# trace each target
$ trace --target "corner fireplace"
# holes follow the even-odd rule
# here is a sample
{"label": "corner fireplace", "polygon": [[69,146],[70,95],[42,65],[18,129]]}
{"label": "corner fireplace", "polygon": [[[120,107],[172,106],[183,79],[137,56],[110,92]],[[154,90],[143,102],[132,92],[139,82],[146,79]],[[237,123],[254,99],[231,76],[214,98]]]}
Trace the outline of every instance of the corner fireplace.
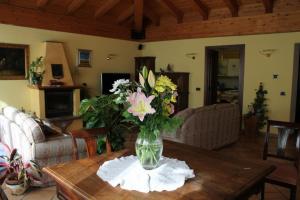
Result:
{"label": "corner fireplace", "polygon": [[52,118],[66,116],[73,116],[73,90],[45,90],[45,112],[46,118]]}

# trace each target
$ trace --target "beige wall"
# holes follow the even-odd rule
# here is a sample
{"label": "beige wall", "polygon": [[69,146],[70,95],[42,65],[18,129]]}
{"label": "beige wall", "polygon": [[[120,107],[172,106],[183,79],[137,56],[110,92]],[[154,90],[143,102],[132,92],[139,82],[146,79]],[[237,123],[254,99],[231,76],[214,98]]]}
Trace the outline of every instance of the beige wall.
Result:
{"label": "beige wall", "polygon": [[[142,55],[145,56],[157,56],[156,64],[157,69],[166,67],[169,63],[174,65],[175,71],[190,72],[190,107],[197,107],[203,105],[204,93],[204,78],[205,46],[227,45],[238,44],[245,44],[245,58],[244,99],[243,112],[247,112],[247,105],[252,102],[255,95],[255,91],[260,81],[264,82],[266,88],[269,92],[268,96],[269,112],[270,118],[280,120],[289,120],[292,84],[294,44],[300,42],[300,32],[290,33],[244,36],[223,37],[155,42],[145,43],[145,47],[141,54],[137,49],[138,43],[134,42],[91,36],[36,29],[6,25],[0,25],[0,42],[22,44],[30,44],[30,60],[44,54],[43,41],[57,41],[64,42],[67,55],[71,68],[72,73],[75,74],[74,80],[78,84],[85,82],[89,85],[91,95],[99,94],[100,84],[100,76],[101,72],[125,72],[134,73],[134,61],[133,57]],[[26,89],[27,81],[10,81],[0,80],[0,107],[6,103],[18,107],[30,108],[29,90]],[[76,68],[77,49],[93,49],[92,68]],[[258,52],[263,49],[276,49],[276,51],[269,59]],[[195,60],[186,57],[186,53],[198,53]],[[106,56],[111,53],[119,55],[111,60],[106,60]],[[278,80],[272,80],[272,74],[279,74]],[[287,96],[280,96],[280,91],[285,91]],[[200,87],[202,91],[196,91],[196,87]]]}
{"label": "beige wall", "polygon": [[[241,36],[210,38],[180,40],[146,43],[143,52],[143,56],[156,56],[156,69],[162,68],[166,68],[168,63],[173,64],[175,71],[182,72],[190,72],[190,107],[197,107],[203,105],[204,99],[204,79],[205,49],[206,46],[228,45],[239,44],[245,44],[245,61],[244,84],[244,95],[243,112],[247,112],[247,105],[253,101],[255,94],[255,90],[258,86],[259,82],[263,82],[269,93],[267,96],[269,107],[269,114],[270,118],[280,120],[289,120],[290,116],[290,108],[292,85],[293,63],[294,47],[295,43],[300,42],[300,32],[294,33],[270,34],[263,35]],[[276,49],[276,51],[269,59],[258,52],[263,49]],[[188,53],[197,53],[196,59],[194,60],[185,56]],[[278,80],[273,80],[272,74],[279,74]],[[280,96],[280,91],[285,91],[287,96]],[[196,87],[200,87],[202,91],[196,91]]]}
{"label": "beige wall", "polygon": [[[92,95],[97,95],[100,91],[100,74],[103,72],[125,72],[133,74],[134,72],[134,57],[138,55],[137,44],[139,43],[127,41],[93,36],[68,33],[36,29],[0,24],[0,43],[5,43],[26,44],[30,45],[30,61],[39,56],[44,56],[45,50],[43,43],[45,41],[57,41],[65,43],[65,48],[68,60],[71,67],[71,72],[75,75],[73,77],[76,83],[79,84],[86,82]],[[0,107],[7,104],[20,108],[23,107],[30,111],[30,93],[27,87],[27,80],[19,81],[14,80],[10,81],[4,80],[0,80]],[[92,68],[76,68],[77,54],[77,49],[88,49],[92,50]],[[118,56],[111,60],[106,60],[106,56],[112,53]]]}

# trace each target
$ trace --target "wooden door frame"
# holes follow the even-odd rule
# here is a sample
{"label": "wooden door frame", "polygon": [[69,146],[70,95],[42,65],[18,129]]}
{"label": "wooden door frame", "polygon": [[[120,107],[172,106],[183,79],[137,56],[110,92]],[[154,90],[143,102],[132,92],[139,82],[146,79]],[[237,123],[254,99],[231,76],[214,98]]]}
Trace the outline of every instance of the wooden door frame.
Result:
{"label": "wooden door frame", "polygon": [[298,76],[300,65],[299,67],[300,55],[300,43],[296,43],[294,46],[294,59],[293,70],[292,87],[291,101],[290,112],[290,122],[295,122],[296,112],[295,113],[296,107],[297,94],[298,80]]}
{"label": "wooden door frame", "polygon": [[245,58],[245,44],[236,44],[234,45],[226,45],[210,46],[206,46],[205,49],[205,70],[204,75],[205,73],[204,86],[204,105],[207,105],[206,99],[208,99],[206,97],[208,89],[208,76],[209,72],[208,61],[208,51],[210,50],[214,50],[222,48],[238,48],[240,51],[240,63],[239,82],[239,99],[240,109],[242,112],[243,104],[243,99],[244,81],[244,76]]}

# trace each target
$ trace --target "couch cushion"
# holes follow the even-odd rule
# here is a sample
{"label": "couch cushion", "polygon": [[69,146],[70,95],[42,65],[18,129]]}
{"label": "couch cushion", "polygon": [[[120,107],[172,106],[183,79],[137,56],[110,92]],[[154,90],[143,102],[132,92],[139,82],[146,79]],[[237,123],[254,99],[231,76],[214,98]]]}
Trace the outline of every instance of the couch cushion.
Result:
{"label": "couch cushion", "polygon": [[[179,127],[174,134],[174,132],[172,133],[163,133],[163,138],[169,140],[177,142],[184,142],[182,141],[182,137],[181,132]],[[192,116],[195,111],[196,110],[192,108],[188,108],[178,112],[178,113],[174,116],[180,118],[184,121],[183,122],[182,124],[190,117]]]}
{"label": "couch cushion", "polygon": [[1,142],[2,142],[6,144],[11,148],[13,147],[12,140],[12,135],[10,133],[11,129],[11,125],[12,121],[7,118],[3,115],[0,115],[0,132],[1,138],[0,136]]}
{"label": "couch cushion", "polygon": [[24,132],[31,142],[38,143],[45,141],[45,136],[39,124],[30,116],[22,112],[18,112],[15,116],[15,122],[22,128]]}
{"label": "couch cushion", "polygon": [[175,117],[177,117],[181,118],[185,120],[192,115],[195,111],[195,109],[189,108],[186,109],[181,111],[176,114]]}
{"label": "couch cushion", "polygon": [[45,137],[41,128],[37,122],[33,119],[31,118],[27,118],[22,125],[22,127],[27,137],[31,137],[35,144],[36,143],[40,143],[45,141]]}
{"label": "couch cushion", "polygon": [[2,108],[3,116],[4,116],[13,123],[16,123],[22,130],[31,143],[39,143],[45,141],[45,137],[41,128],[37,122],[30,116],[24,113],[13,107],[9,106]]}
{"label": "couch cushion", "polygon": [[17,112],[14,117],[14,122],[16,123],[20,126],[22,126],[22,125],[27,118],[31,118],[29,115],[22,112]]}
{"label": "couch cushion", "polygon": [[215,115],[216,117],[215,110],[215,105],[210,105],[212,106],[207,106],[199,108],[197,108],[193,115],[187,119],[185,123],[183,124],[181,129],[183,136],[184,143],[204,148],[208,149],[212,149],[213,138],[216,133],[216,129],[215,131],[216,126]]}
{"label": "couch cushion", "polygon": [[15,117],[16,115],[19,111],[19,110],[15,108],[10,106],[5,106],[7,107],[2,108],[2,112],[5,117],[12,121],[15,121]]}

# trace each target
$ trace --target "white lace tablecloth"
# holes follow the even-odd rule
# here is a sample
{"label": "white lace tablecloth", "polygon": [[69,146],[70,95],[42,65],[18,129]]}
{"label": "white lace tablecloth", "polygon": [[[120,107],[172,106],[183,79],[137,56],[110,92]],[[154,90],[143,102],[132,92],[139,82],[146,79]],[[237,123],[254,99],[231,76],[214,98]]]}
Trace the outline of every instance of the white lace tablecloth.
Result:
{"label": "white lace tablecloth", "polygon": [[168,191],[176,190],[178,188],[184,185],[186,179],[195,177],[193,170],[189,168],[187,164],[183,161],[178,160],[165,157],[161,158],[159,165],[156,169],[151,170],[147,170],[143,169],[136,156],[129,156],[125,157],[117,158],[102,164],[96,174],[103,180],[107,182],[114,187],[120,185],[121,189],[131,190],[135,190],[141,192],[147,193],[150,191],[156,191],[160,192],[165,190]]}

